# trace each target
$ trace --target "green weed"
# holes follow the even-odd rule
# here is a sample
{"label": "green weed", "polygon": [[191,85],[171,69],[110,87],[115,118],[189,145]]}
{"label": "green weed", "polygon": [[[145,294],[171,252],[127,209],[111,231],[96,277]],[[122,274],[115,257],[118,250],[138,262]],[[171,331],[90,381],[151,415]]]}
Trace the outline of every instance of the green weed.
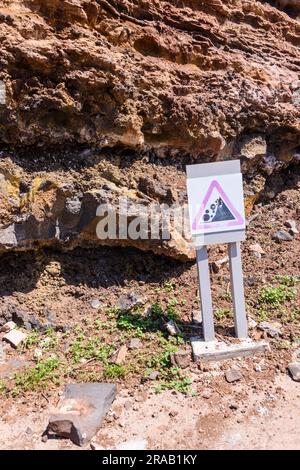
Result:
{"label": "green weed", "polygon": [[174,283],[170,281],[171,282],[166,282],[164,285],[164,290],[169,293],[169,292],[173,292],[174,291],[176,287],[175,283]]}
{"label": "green weed", "polygon": [[300,277],[296,276],[286,275],[279,275],[275,277],[277,278],[276,279],[281,285],[289,287],[295,287],[300,281]]}
{"label": "green weed", "polygon": [[192,384],[192,380],[186,376],[182,376],[180,369],[174,367],[169,369],[164,378],[160,380],[159,384],[154,389],[156,393],[160,393],[165,390],[176,390],[184,394],[191,394],[190,384]]}
{"label": "green weed", "polygon": [[43,389],[49,387],[49,382],[53,383],[57,383],[59,375],[58,371],[60,364],[59,358],[48,358],[41,361],[37,363],[35,367],[26,369],[26,370],[15,375],[15,383],[16,387],[13,394],[17,394],[21,391],[31,391],[42,388]]}
{"label": "green weed", "polygon": [[231,310],[222,308],[215,311],[215,316],[218,321],[221,321],[227,318],[229,318],[233,317],[233,314]]}
{"label": "green weed", "polygon": [[114,351],[114,347],[110,345],[103,343],[103,339],[98,336],[87,338],[85,334],[81,331],[77,330],[77,334],[74,341],[69,348],[68,351],[71,355],[72,359],[74,363],[78,363],[82,359],[96,359],[105,363]]}
{"label": "green weed", "polygon": [[284,285],[280,285],[276,287],[269,286],[264,287],[261,291],[257,302],[261,305],[268,305],[273,307],[277,307],[287,302],[292,301],[295,297],[297,292],[294,287],[288,287]]}
{"label": "green weed", "polygon": [[127,367],[123,365],[113,364],[109,364],[104,367],[103,374],[104,378],[109,379],[114,379],[123,378],[127,375],[128,371]]}

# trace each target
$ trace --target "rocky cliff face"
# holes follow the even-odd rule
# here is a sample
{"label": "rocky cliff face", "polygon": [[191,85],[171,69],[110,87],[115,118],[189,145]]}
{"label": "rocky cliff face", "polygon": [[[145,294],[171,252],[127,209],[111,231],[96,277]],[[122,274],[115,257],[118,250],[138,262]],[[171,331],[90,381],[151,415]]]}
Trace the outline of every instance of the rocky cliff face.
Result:
{"label": "rocky cliff face", "polygon": [[[131,198],[132,204],[153,202],[182,203],[184,196],[184,163],[194,161],[219,160],[240,156],[245,173],[267,175],[300,159],[300,25],[296,19],[299,9],[297,3],[236,0],[178,0],[174,1],[116,0],[0,0],[0,78],[5,84],[6,100],[0,107],[0,141],[2,145],[0,172],[1,227],[0,232],[0,249],[35,247],[43,244],[100,242],[95,236],[96,208],[99,201],[114,204],[120,194]],[[193,256],[185,240],[160,242],[130,240],[122,243],[185,259]]]}

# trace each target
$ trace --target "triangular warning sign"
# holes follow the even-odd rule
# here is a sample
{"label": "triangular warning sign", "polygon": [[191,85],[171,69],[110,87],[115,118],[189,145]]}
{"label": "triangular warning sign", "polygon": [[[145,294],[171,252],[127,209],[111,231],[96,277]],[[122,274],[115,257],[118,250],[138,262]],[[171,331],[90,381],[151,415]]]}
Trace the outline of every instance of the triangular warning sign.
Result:
{"label": "triangular warning sign", "polygon": [[200,209],[192,224],[192,230],[219,228],[224,227],[230,227],[244,224],[244,220],[240,213],[236,209],[218,182],[219,181],[213,180],[210,185],[201,205]]}

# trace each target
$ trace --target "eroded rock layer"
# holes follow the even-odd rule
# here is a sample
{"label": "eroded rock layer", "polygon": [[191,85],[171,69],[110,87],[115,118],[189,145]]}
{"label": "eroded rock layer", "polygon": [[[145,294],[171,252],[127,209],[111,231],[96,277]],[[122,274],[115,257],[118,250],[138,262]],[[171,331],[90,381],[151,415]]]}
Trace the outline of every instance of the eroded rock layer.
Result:
{"label": "eroded rock layer", "polygon": [[[71,195],[58,196],[55,188],[63,173],[66,181],[73,175],[72,170],[63,170],[61,146],[69,145],[102,150],[109,148],[112,155],[120,149],[131,149],[138,158],[165,157],[169,163],[183,157],[196,161],[241,157],[244,171],[250,174],[262,173],[269,175],[275,170],[299,160],[300,132],[300,25],[296,19],[298,7],[284,2],[265,2],[241,0],[194,0],[154,1],[136,0],[0,0],[0,78],[5,84],[5,98],[0,105],[0,141],[3,146],[0,174],[1,210],[0,249],[32,247],[59,240],[68,243],[68,238],[57,225],[53,229],[53,220],[62,220],[65,209],[77,212],[74,203],[66,202],[70,197],[83,201],[91,195],[109,203],[119,193],[126,195],[128,191],[139,191],[138,198],[147,200],[149,189],[157,185],[150,170],[148,183],[114,183],[119,190],[115,194],[104,171],[97,178],[98,164],[88,153],[80,152],[93,173],[88,185],[72,185]],[[181,258],[189,258],[185,243],[132,241],[127,244]],[[56,148],[56,166],[44,184],[44,168],[39,168],[39,147],[44,151],[51,146]],[[83,222],[76,222],[76,232],[81,239],[93,241],[93,237],[86,234],[92,227],[93,214]],[[40,194],[42,188],[52,200],[39,199],[39,218],[36,211],[34,194]],[[24,161],[14,156],[12,149],[21,147],[26,155]],[[164,197],[171,197],[171,181],[167,181]],[[162,196],[152,191],[151,200],[161,202]],[[26,165],[33,147],[35,151],[30,166]],[[80,171],[80,179],[89,178],[86,171]],[[51,236],[44,230],[49,224]],[[89,209],[97,204],[86,204]],[[43,221],[43,230],[37,221]]]}

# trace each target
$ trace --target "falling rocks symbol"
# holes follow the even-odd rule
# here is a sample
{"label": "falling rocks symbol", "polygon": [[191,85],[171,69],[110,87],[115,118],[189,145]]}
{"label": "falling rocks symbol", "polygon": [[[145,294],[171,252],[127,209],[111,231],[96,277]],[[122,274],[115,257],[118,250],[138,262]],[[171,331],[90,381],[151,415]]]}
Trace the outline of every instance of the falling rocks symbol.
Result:
{"label": "falling rocks symbol", "polygon": [[219,197],[214,203],[210,205],[210,210],[206,209],[204,214],[203,217],[203,221],[207,223],[212,222],[217,222],[231,220],[235,220],[235,218],[228,208],[224,201],[223,201],[221,197]]}

